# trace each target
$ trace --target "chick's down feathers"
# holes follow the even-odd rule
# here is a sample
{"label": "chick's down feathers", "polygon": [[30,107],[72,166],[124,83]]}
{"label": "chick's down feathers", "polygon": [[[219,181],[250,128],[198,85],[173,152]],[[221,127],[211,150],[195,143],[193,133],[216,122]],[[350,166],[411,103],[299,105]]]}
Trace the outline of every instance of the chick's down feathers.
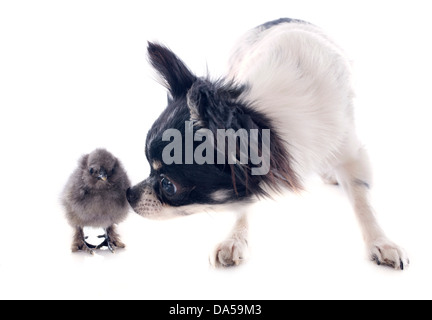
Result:
{"label": "chick's down feathers", "polygon": [[[62,196],[62,202],[66,212],[67,219],[70,225],[76,229],[72,251],[76,251],[83,250],[84,241],[82,229],[86,227],[104,228],[106,233],[106,239],[109,244],[110,232],[112,237],[118,237],[114,229],[114,225],[123,221],[126,217],[129,210],[129,205],[126,198],[126,191],[130,186],[130,181],[120,161],[105,149],[97,149],[89,154],[83,156],[79,161],[78,167],[72,174],[67,183]],[[120,247],[125,246],[121,244]]]}

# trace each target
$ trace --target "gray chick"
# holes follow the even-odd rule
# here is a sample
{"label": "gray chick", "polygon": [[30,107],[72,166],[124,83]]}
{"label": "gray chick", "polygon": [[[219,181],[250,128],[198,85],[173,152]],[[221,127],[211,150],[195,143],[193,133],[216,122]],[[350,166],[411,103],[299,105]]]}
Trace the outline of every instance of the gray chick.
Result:
{"label": "gray chick", "polygon": [[[111,252],[115,252],[115,248],[124,248],[125,246],[120,240],[115,228],[115,224],[122,222],[126,217],[129,210],[129,205],[126,198],[126,191],[130,186],[130,182],[124,169],[119,160],[105,149],[96,149],[91,153],[83,156],[79,161],[79,166],[70,177],[62,195],[62,202],[66,211],[66,216],[70,225],[75,228],[75,233],[72,245],[72,252],[85,251],[93,254],[93,249],[98,249],[103,246],[107,246]],[[96,247],[85,242],[83,227],[88,227],[103,228],[105,231],[104,242]]]}

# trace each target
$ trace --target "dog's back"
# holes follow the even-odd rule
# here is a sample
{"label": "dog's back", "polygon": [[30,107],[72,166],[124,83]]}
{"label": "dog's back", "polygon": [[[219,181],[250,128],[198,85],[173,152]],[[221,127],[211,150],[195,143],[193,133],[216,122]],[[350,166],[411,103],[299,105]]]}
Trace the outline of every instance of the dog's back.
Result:
{"label": "dog's back", "polygon": [[354,140],[352,108],[353,92],[350,79],[351,75],[349,62],[342,50],[316,26],[299,20],[287,19],[280,19],[262,25],[251,30],[242,37],[233,51],[229,64],[229,77],[237,82],[247,85],[249,89],[243,98],[272,119],[276,128],[288,144],[288,149],[296,164],[295,170],[301,177],[310,170],[321,172],[338,161],[335,157],[348,141]]}

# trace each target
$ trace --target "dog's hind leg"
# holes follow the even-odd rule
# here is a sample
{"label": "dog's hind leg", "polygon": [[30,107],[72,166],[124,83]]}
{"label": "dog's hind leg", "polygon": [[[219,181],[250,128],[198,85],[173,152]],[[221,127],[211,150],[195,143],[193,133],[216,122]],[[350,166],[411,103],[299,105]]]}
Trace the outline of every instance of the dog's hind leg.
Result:
{"label": "dog's hind leg", "polygon": [[366,150],[361,146],[350,151],[350,156],[345,159],[343,163],[336,168],[336,174],[337,180],[346,192],[352,204],[360,225],[369,253],[371,260],[373,260],[379,265],[385,265],[402,270],[409,265],[409,261],[404,250],[399,247],[389,240],[380,226],[377,220],[369,199],[369,191],[372,185],[372,178],[368,156]]}
{"label": "dog's hind leg", "polygon": [[248,250],[248,219],[246,211],[238,214],[237,220],[233,228],[229,237],[224,241],[217,246],[216,249],[210,258],[210,262],[213,266],[218,267],[224,267],[237,266],[245,261]]}

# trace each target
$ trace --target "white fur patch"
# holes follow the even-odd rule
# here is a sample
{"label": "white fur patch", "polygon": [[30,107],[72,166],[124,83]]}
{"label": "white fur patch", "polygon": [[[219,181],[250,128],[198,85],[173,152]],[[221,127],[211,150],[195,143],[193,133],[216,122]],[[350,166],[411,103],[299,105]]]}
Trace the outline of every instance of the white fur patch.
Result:
{"label": "white fur patch", "polygon": [[162,167],[162,163],[159,161],[156,160],[152,162],[152,166],[155,171],[157,171]]}
{"label": "white fur patch", "polygon": [[210,195],[211,199],[212,199],[217,202],[223,202],[229,199],[232,191],[226,190],[217,190]]}
{"label": "white fur patch", "polygon": [[241,98],[246,101],[250,101],[254,107],[272,120],[278,132],[287,143],[287,147],[293,160],[293,169],[301,179],[311,171],[321,172],[337,163],[340,152],[355,135],[353,120],[353,111],[352,102],[354,94],[352,89],[350,63],[341,49],[317,27],[309,24],[291,22],[278,25],[263,31],[258,28],[249,31],[238,43],[230,60],[228,78],[239,84],[247,84],[249,88]]}

